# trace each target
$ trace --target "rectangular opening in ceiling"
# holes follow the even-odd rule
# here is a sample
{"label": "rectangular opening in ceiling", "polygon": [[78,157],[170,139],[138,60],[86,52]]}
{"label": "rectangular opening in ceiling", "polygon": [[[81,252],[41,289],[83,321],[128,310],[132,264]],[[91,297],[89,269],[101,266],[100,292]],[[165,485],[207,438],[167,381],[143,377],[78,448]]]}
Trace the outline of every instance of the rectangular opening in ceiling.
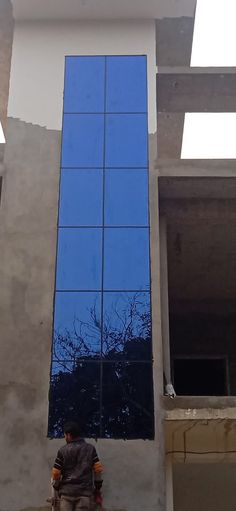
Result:
{"label": "rectangular opening in ceiling", "polygon": [[175,391],[177,395],[208,396],[220,396],[227,395],[229,392],[227,378],[227,357],[191,357],[187,356],[185,357],[175,357],[173,360],[173,378]]}

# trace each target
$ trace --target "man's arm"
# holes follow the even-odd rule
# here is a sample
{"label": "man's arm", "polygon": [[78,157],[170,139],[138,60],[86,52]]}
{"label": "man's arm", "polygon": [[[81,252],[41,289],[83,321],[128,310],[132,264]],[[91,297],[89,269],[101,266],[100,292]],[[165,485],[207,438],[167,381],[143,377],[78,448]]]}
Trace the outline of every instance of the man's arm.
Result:
{"label": "man's arm", "polygon": [[102,476],[103,472],[103,468],[98,456],[95,448],[94,447],[93,460],[93,465],[94,481],[94,485],[96,490],[100,490],[102,486],[103,481]]}
{"label": "man's arm", "polygon": [[60,448],[59,450],[52,469],[51,479],[52,485],[55,489],[58,489],[60,484],[61,474],[62,476],[63,464],[63,457],[61,453]]}

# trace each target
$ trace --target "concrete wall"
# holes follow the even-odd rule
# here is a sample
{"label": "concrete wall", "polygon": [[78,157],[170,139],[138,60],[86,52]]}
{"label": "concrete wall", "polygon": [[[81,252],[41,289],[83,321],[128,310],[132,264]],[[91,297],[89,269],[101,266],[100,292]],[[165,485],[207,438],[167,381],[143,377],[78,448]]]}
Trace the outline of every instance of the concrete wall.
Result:
{"label": "concrete wall", "polygon": [[[47,440],[48,399],[53,309],[60,159],[61,119],[63,87],[64,55],[69,54],[90,54],[105,53],[148,54],[149,76],[150,132],[155,131],[155,24],[148,21],[137,23],[133,22],[83,25],[77,24],[18,24],[15,32],[11,73],[5,169],[0,214],[1,288],[0,303],[1,315],[0,376],[1,431],[0,450],[2,459],[0,474],[1,511],[30,510],[43,508],[49,492],[50,469],[57,450],[63,442]],[[164,426],[160,415],[156,419],[156,441],[98,441],[97,448],[105,467],[105,507],[112,510],[133,511],[140,507],[148,511],[164,510],[164,472],[163,468],[164,442],[159,445]],[[158,239],[157,208],[157,181],[154,169],[155,145],[151,137],[150,156],[153,210],[152,217],[152,239],[155,244],[152,250],[156,258]],[[158,264],[155,264],[156,284],[153,290],[157,310],[159,306]],[[155,369],[161,367],[160,342],[154,346]],[[159,388],[155,387],[156,402],[161,392],[162,369],[154,374],[155,383],[159,382]],[[155,313],[154,329],[156,341],[160,335],[160,315]]]}
{"label": "concrete wall", "polygon": [[189,511],[190,508],[193,511],[234,511],[235,507],[236,464],[199,464],[178,464],[174,466],[174,475],[173,479],[174,485],[174,511]]}

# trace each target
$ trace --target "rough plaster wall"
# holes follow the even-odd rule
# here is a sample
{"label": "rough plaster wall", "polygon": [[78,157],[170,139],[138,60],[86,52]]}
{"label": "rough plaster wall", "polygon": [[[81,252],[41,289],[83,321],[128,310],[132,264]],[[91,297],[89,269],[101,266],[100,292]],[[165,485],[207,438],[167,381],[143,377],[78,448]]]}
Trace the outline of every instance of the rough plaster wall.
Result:
{"label": "rough plaster wall", "polygon": [[[60,157],[60,133],[9,118],[5,159],[6,172],[4,176],[2,201],[0,211],[1,292],[0,297],[1,320],[0,369],[0,404],[1,408],[0,427],[1,431],[0,444],[1,459],[0,476],[1,511],[42,509],[49,492],[50,468],[60,442],[47,440],[48,393],[50,365],[56,242],[56,231]],[[106,505],[109,509],[135,511],[139,505],[149,511],[163,508],[158,506],[158,468],[157,443],[146,441],[110,441],[100,440],[97,447],[105,466],[106,471],[104,492],[106,496]]]}
{"label": "rough plaster wall", "polygon": [[235,511],[236,464],[200,464],[178,464],[174,465],[174,511],[199,511]]}
{"label": "rough plaster wall", "polygon": [[[9,118],[2,200],[0,211],[1,290],[0,303],[2,323],[1,330],[0,360],[5,360],[0,369],[0,399],[2,403],[0,452],[4,452],[0,469],[1,511],[44,509],[49,490],[50,469],[57,449],[62,442],[47,440],[48,395],[50,366],[56,243],[60,155],[60,136],[64,63],[64,54],[92,53],[112,53],[147,53],[149,57],[149,72],[151,76],[149,93],[152,115],[151,128],[155,127],[155,24],[149,21],[143,23],[91,24],[87,27],[83,25],[34,24],[18,26],[15,34],[11,78],[9,113],[22,119]],[[159,444],[163,429],[163,420],[159,416],[156,421],[158,442],[138,441],[99,441],[97,447],[105,466],[105,484],[106,508],[113,510],[135,511],[139,506],[148,511],[164,511],[164,463]],[[159,343],[155,350],[158,369],[161,364]],[[150,163],[156,158],[156,151],[150,149]],[[156,330],[160,331],[159,320],[156,316]],[[161,380],[162,368],[156,379]],[[155,187],[155,203],[158,194]],[[157,285],[155,296],[159,293]],[[45,128],[57,127],[51,130]]]}
{"label": "rough plaster wall", "polygon": [[60,130],[62,122],[62,111],[64,72],[64,61],[65,55],[130,54],[147,54],[148,58],[149,133],[156,132],[156,73],[155,42],[155,21],[137,21],[74,23],[41,22],[35,23],[16,23],[14,35],[9,101],[8,116],[16,118],[52,129]]}
{"label": "rough plaster wall", "polygon": [[50,362],[52,313],[56,235],[60,142],[60,133],[51,131],[15,120],[9,119],[5,157],[5,174],[3,180],[2,200],[0,210],[0,249],[1,257],[0,278],[1,282],[0,305],[1,329],[0,358],[0,404],[1,408],[0,425],[1,432],[0,441],[1,462],[0,469],[0,490],[1,500],[0,509],[12,510],[44,504],[44,496],[48,483],[49,464],[45,458],[47,418],[47,399]]}

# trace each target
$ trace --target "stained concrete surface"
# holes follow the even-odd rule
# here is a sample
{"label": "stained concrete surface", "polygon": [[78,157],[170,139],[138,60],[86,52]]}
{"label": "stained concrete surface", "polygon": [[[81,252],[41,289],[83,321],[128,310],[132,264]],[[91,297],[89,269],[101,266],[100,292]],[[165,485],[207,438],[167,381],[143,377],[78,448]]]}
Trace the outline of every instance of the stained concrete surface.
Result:
{"label": "stained concrete surface", "polygon": [[[166,17],[156,20],[156,46],[157,64],[158,68],[171,66],[190,66],[194,21],[194,15],[192,17],[182,16],[178,18]],[[194,14],[194,8],[192,13]]]}
{"label": "stained concrete surface", "polygon": [[210,74],[204,73],[193,74],[187,73],[170,73],[166,74],[157,74],[157,85],[158,111],[174,112],[236,112],[236,94],[235,90],[236,84],[236,75],[232,74],[214,73]]}
{"label": "stained concrete surface", "polygon": [[[1,283],[0,304],[1,328],[0,359],[0,404],[1,408],[0,427],[0,450],[1,454],[0,479],[1,511],[44,511],[46,499],[49,494],[50,469],[61,441],[47,439],[48,398],[51,349],[57,225],[60,157],[60,132],[25,123],[16,119],[9,119],[8,124],[0,215],[0,251],[1,255],[0,276]],[[136,511],[138,506],[148,511],[164,511],[164,490],[163,457],[160,450],[160,435],[163,431],[163,421],[158,417],[158,438],[154,441],[99,440],[96,445],[105,467],[104,488],[105,508],[112,510]],[[160,322],[157,317],[157,329]],[[159,371],[158,379],[162,378]]]}
{"label": "stained concrete surface", "polygon": [[49,463],[45,458],[47,422],[47,401],[50,364],[52,317],[57,213],[60,143],[60,133],[50,131],[15,120],[9,119],[4,163],[5,171],[3,178],[2,197],[0,212],[0,244],[1,262],[0,273],[1,287],[0,300],[1,332],[0,355],[1,364],[0,377],[1,428],[0,445],[1,458],[0,479],[1,509],[11,510],[43,505],[45,500],[42,496],[47,492],[48,483]]}
{"label": "stained concrete surface", "polygon": [[174,465],[173,479],[174,493],[174,507],[175,511],[200,511],[235,511],[235,505],[236,469],[236,464],[205,464],[199,463],[197,464],[178,464]]}
{"label": "stained concrete surface", "polygon": [[[159,162],[159,159],[171,159],[175,160],[180,158],[182,146],[182,141],[184,122],[184,113],[158,112],[157,123],[157,146],[158,162]],[[157,100],[159,103],[159,99],[157,96]],[[156,164],[159,168],[159,163]]]}

